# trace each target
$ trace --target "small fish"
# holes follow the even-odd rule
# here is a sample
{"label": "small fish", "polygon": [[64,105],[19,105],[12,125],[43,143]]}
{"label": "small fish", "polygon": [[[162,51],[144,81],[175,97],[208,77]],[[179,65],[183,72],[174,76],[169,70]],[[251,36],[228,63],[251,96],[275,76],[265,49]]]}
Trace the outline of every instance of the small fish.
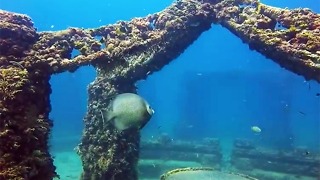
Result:
{"label": "small fish", "polygon": [[305,155],[309,155],[310,153],[311,152],[307,151],[306,150]]}
{"label": "small fish", "polygon": [[316,96],[319,97],[320,95],[320,93],[316,93]]}
{"label": "small fish", "polygon": [[110,122],[114,125],[117,130],[122,131],[131,128],[135,128],[139,129],[143,128],[146,124],[151,118],[154,113],[154,111],[150,106],[143,98],[136,94],[130,93],[124,93],[116,96],[115,97],[110,103],[108,108],[107,111],[105,111],[103,116],[106,117],[106,122]]}
{"label": "small fish", "polygon": [[188,125],[187,128],[193,128],[195,126],[192,125]]}
{"label": "small fish", "polygon": [[105,43],[105,39],[106,38],[102,37],[99,42],[101,43]]}
{"label": "small fish", "polygon": [[256,133],[260,133],[262,130],[257,126],[253,126],[252,125],[251,130]]}
{"label": "small fish", "polygon": [[54,28],[56,26],[52,25],[51,24],[50,28]]}
{"label": "small fish", "polygon": [[299,112],[300,114],[305,115],[306,115],[304,112],[300,111]]}

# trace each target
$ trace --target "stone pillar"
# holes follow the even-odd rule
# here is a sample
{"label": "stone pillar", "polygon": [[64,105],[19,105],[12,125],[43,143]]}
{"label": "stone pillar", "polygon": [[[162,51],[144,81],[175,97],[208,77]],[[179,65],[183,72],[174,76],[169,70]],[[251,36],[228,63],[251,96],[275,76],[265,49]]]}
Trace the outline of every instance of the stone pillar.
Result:
{"label": "stone pillar", "polygon": [[56,176],[55,169],[53,165],[53,160],[48,150],[48,138],[53,124],[49,118],[50,106],[49,95],[51,91],[49,83],[49,76],[40,71],[30,73],[25,69],[18,67],[10,67],[0,70],[0,94],[1,98],[0,103],[1,108],[0,117],[0,179],[15,179],[19,180],[32,179],[36,179],[49,180]]}
{"label": "stone pillar", "polygon": [[129,83],[123,85],[110,81],[97,78],[89,87],[88,92],[89,90],[88,110],[84,121],[85,127],[81,143],[78,148],[78,152],[81,157],[83,164],[83,169],[84,171],[81,178],[83,180],[124,180],[122,179],[131,180],[137,180],[138,178],[137,169],[136,171],[139,155],[140,132],[136,130],[128,130],[121,132],[115,129],[111,123],[107,122],[102,112],[109,104],[115,94],[126,92],[135,92],[135,88],[133,84]]}
{"label": "stone pillar", "polygon": [[6,12],[0,10],[0,84],[0,179],[9,180],[13,179],[16,180],[34,179],[49,180],[56,176],[55,169],[51,156],[48,149],[48,139],[53,122],[49,119],[50,105],[49,96],[51,92],[49,81],[50,75],[46,69],[47,67],[39,64],[38,67],[27,67],[28,62],[21,60],[26,57],[29,50],[39,37],[31,21],[27,16]]}

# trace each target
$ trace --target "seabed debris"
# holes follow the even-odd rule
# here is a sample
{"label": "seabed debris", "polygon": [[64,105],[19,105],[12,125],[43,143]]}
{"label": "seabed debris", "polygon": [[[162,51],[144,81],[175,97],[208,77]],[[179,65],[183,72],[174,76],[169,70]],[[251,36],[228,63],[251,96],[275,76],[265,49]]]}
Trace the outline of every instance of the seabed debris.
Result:
{"label": "seabed debris", "polygon": [[[276,62],[283,67],[310,80],[320,81],[320,16],[309,9],[282,9],[265,5],[256,0],[181,0],[174,3],[162,11],[142,18],[135,18],[130,21],[119,21],[114,24],[91,29],[73,28],[55,32],[37,32],[32,21],[28,16],[5,11],[0,11],[0,137],[0,179],[35,179],[48,180],[57,176],[51,155],[48,149],[48,139],[52,126],[52,121],[48,118],[51,108],[49,96],[51,92],[49,81],[52,74],[68,71],[72,72],[82,66],[91,65],[97,70],[97,78],[90,86],[88,90],[89,95],[88,110],[84,119],[85,127],[82,139],[78,149],[83,163],[83,170],[82,179],[121,179],[134,180],[138,178],[136,167],[139,157],[140,132],[136,131],[125,133],[120,133],[111,126],[101,126],[102,122],[100,109],[107,107],[110,101],[107,97],[120,93],[129,92],[136,93],[135,82],[159,70],[178,56],[205,31],[209,29],[212,24],[221,24],[249,45],[250,49],[255,50]],[[82,53],[75,57],[71,57],[71,53],[74,49]]]}

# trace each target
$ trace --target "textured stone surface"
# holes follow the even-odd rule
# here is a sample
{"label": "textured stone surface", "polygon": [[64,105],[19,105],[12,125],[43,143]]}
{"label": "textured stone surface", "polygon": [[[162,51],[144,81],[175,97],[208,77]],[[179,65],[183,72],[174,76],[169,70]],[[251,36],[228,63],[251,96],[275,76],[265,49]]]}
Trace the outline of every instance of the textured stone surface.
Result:
{"label": "textured stone surface", "polygon": [[[51,92],[49,79],[52,74],[67,71],[73,71],[82,66],[91,65],[96,68],[98,76],[94,82],[90,84],[89,93],[88,111],[85,118],[85,127],[83,137],[78,151],[82,159],[84,167],[83,179],[137,179],[136,165],[138,160],[140,136],[139,132],[130,132],[118,133],[110,124],[103,122],[100,109],[106,108],[111,99],[112,95],[123,92],[136,92],[134,84],[137,80],[146,78],[150,74],[160,69],[178,56],[205,31],[209,29],[212,24],[221,24],[247,43],[251,49],[256,50],[288,69],[309,79],[320,81],[319,70],[319,15],[314,13],[307,9],[301,9],[289,10],[270,7],[253,0],[183,0],[174,3],[163,11],[141,18],[135,18],[130,21],[120,21],[115,24],[92,29],[70,28],[62,31],[37,33],[30,18],[24,15],[0,11],[0,152],[0,179],[51,179],[56,175],[51,156],[48,151],[48,137],[52,124],[48,117],[50,110],[49,96]],[[81,53],[75,57],[71,57],[72,50],[77,50]]]}

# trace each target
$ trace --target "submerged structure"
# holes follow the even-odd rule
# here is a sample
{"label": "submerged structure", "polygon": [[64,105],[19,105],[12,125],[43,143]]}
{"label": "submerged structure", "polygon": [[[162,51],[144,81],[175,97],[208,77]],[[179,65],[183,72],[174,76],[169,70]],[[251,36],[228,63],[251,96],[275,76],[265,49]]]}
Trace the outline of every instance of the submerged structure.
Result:
{"label": "submerged structure", "polygon": [[[179,140],[171,141],[163,141],[167,138],[163,136],[155,140],[142,141],[141,145],[139,165],[139,179],[145,180],[165,179],[201,179],[205,180],[212,179],[252,179],[289,179],[296,180],[300,179],[309,180],[315,180],[320,178],[320,154],[315,152],[309,152],[307,148],[299,147],[295,147],[289,150],[273,148],[267,147],[246,139],[235,139],[231,152],[222,154],[223,148],[218,139],[205,138],[201,141],[183,141]],[[173,170],[177,168],[184,168],[181,170]],[[200,168],[198,167],[211,167],[209,168]],[[190,168],[184,169],[186,167]]]}
{"label": "submerged structure", "polygon": [[172,170],[161,176],[161,180],[175,180],[194,179],[203,179],[207,180],[212,179],[217,179],[221,180],[225,179],[234,180],[257,180],[257,179],[250,177],[246,175],[231,173],[229,173],[221,172],[211,168],[180,168],[178,169]]}
{"label": "submerged structure", "polygon": [[[178,56],[194,41],[213,24],[221,24],[249,45],[250,49],[255,50],[276,62],[286,69],[303,76],[308,80],[312,79],[320,82],[320,15],[315,13],[308,9],[297,9],[291,10],[272,7],[253,0],[183,0],[174,3],[163,11],[140,18],[135,18],[130,21],[120,21],[115,24],[92,29],[70,28],[66,30],[55,32],[37,32],[30,18],[24,15],[0,11],[0,132],[0,179],[36,179],[47,180],[57,176],[51,155],[48,150],[48,139],[52,125],[49,115],[51,109],[49,96],[51,92],[49,81],[52,74],[68,71],[74,71],[81,66],[93,65],[97,72],[97,76],[94,82],[90,84],[88,91],[89,95],[88,111],[84,119],[85,127],[83,136],[78,150],[83,163],[83,170],[82,179],[118,179],[137,180],[136,168],[139,157],[140,131],[135,131],[119,133],[112,125],[103,122],[101,115],[101,109],[106,108],[110,101],[110,96],[125,92],[136,92],[135,82],[160,69]],[[71,53],[74,49],[79,50],[81,54],[75,57],[71,57]]]}

